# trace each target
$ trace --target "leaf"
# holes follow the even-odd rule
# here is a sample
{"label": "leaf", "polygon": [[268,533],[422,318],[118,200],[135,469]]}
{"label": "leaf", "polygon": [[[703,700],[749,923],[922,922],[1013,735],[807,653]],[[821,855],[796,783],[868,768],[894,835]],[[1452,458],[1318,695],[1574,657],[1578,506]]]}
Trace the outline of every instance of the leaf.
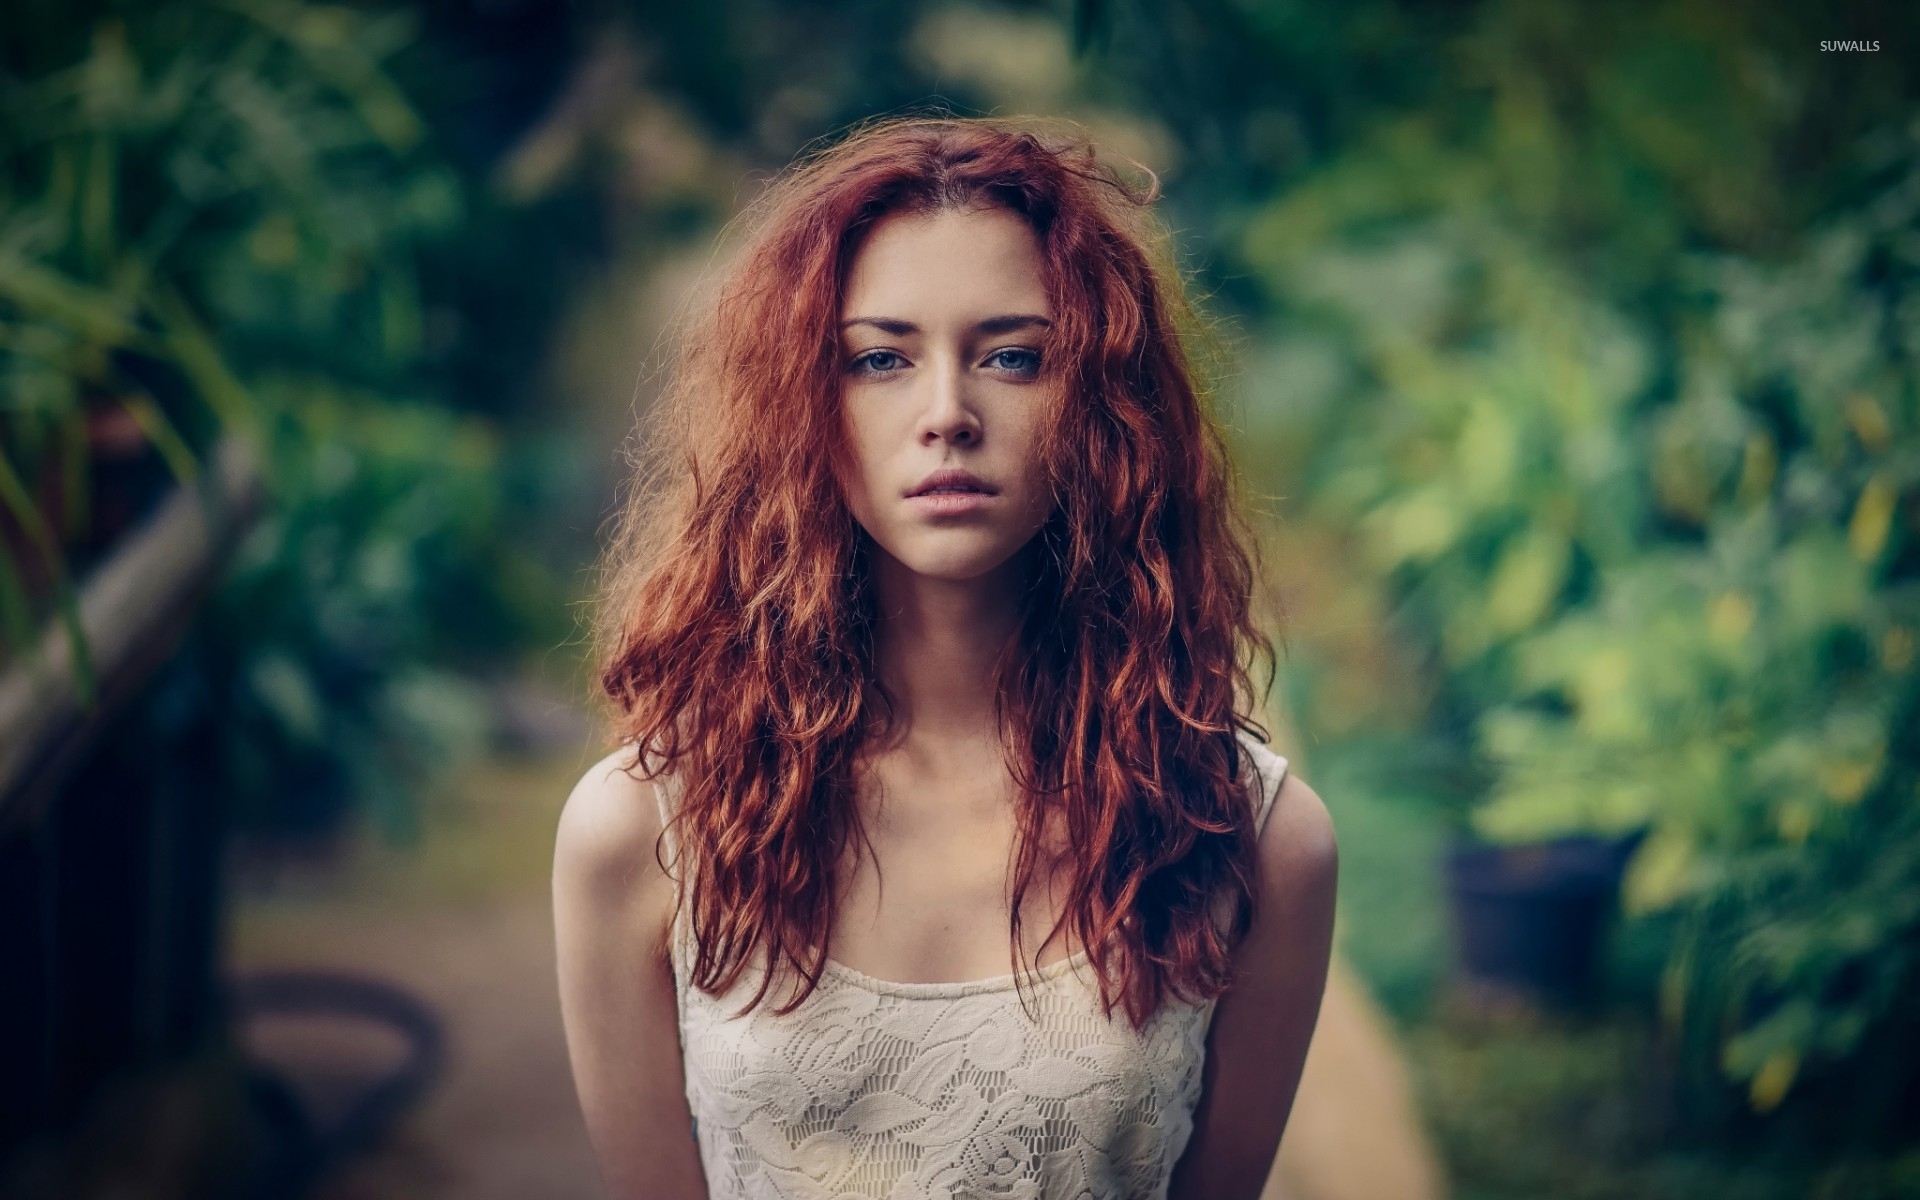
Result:
{"label": "leaf", "polygon": [[1379,506],[1363,520],[1363,527],[1369,535],[1369,548],[1376,563],[1387,569],[1408,561],[1428,559],[1449,549],[1463,528],[1461,515],[1449,494],[1440,487],[1428,487]]}
{"label": "leaf", "polygon": [[175,479],[183,486],[192,486],[199,478],[201,465],[176,427],[159,408],[149,395],[135,394],[121,399],[122,405],[134,419],[166,463]]}
{"label": "leaf", "polygon": [[1634,854],[1622,883],[1622,904],[1632,915],[1642,915],[1670,907],[1690,892],[1698,848],[1691,833],[1682,829],[1662,828],[1649,837]]}
{"label": "leaf", "polygon": [[187,304],[172,288],[163,285],[155,288],[153,305],[165,327],[164,342],[172,357],[186,373],[227,430],[243,434],[255,431],[259,416],[259,407],[250,392],[227,365],[216,344]]}
{"label": "leaf", "polygon": [[151,346],[152,340],[133,321],[130,301],[11,254],[0,252],[0,296],[10,300],[27,312],[38,314],[69,327],[98,342],[129,346]]}
{"label": "leaf", "polygon": [[1455,443],[1455,472],[1467,492],[1482,506],[1510,502],[1519,446],[1518,434],[1510,415],[1492,402],[1483,398],[1472,403]]}
{"label": "leaf", "polygon": [[352,102],[369,129],[395,154],[404,154],[421,144],[427,128],[404,93],[355,40],[363,17],[346,7],[277,3],[261,0],[227,0],[225,7],[246,16],[288,43],[309,62],[313,70]]}
{"label": "leaf", "polygon": [[1495,629],[1511,634],[1534,626],[1548,611],[1565,582],[1571,558],[1571,546],[1567,538],[1557,531],[1535,527],[1510,542],[1492,576],[1487,599],[1487,614]]}
{"label": "leaf", "polygon": [[1709,635],[1713,641],[1725,646],[1737,645],[1752,628],[1756,612],[1754,603],[1748,596],[1737,591],[1729,591],[1717,596],[1708,611],[1707,623]]}
{"label": "leaf", "polygon": [[276,650],[267,650],[257,654],[247,671],[247,680],[253,693],[273,715],[283,730],[296,741],[309,745],[319,744],[324,724],[324,705],[305,668],[286,653]]}
{"label": "leaf", "polygon": [[1875,474],[1860,493],[1848,527],[1848,543],[1855,557],[1865,564],[1877,560],[1886,543],[1897,501],[1896,491],[1884,475]]}
{"label": "leaf", "polygon": [[1779,636],[1796,639],[1817,636],[1834,626],[1853,622],[1862,615],[1869,590],[1864,565],[1834,530],[1818,529],[1793,540],[1780,555],[1775,566],[1786,624]]}
{"label": "leaf", "polygon": [[1863,446],[1871,454],[1878,455],[1886,449],[1892,438],[1891,426],[1883,409],[1868,395],[1857,392],[1849,395],[1845,403],[1845,410],[1848,422]]}
{"label": "leaf", "polygon": [[1755,1112],[1766,1113],[1777,1107],[1791,1087],[1799,1068],[1799,1055],[1790,1050],[1780,1050],[1770,1056],[1752,1078],[1749,1089],[1749,1102]]}

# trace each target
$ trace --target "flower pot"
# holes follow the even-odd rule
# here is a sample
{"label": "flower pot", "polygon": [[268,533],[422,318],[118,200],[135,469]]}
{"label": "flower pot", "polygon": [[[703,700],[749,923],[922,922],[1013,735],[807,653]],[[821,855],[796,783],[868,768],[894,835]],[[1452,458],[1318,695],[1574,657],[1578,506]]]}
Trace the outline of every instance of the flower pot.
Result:
{"label": "flower pot", "polygon": [[1577,1007],[1594,997],[1605,930],[1616,907],[1620,879],[1627,860],[1644,834],[1643,830],[1623,838],[1571,837],[1524,845],[1455,844],[1447,853],[1446,874],[1459,970],[1469,983],[1555,1007]]}

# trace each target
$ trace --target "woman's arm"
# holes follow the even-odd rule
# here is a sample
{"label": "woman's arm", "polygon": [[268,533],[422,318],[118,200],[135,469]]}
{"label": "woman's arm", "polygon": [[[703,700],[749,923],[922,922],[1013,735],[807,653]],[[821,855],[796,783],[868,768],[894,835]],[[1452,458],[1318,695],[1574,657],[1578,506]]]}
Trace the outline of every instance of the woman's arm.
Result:
{"label": "woman's arm", "polygon": [[1217,1003],[1209,1032],[1202,1093],[1191,1138],[1171,1182],[1169,1194],[1175,1200],[1257,1200],[1269,1175],[1292,1105],[1319,1010],[1330,960],[1337,872],[1337,849],[1331,820],[1319,795],[1289,770],[1259,842],[1259,914],[1236,954],[1236,983]]}
{"label": "woman's arm", "polygon": [[571,1062],[582,1110],[610,1200],[704,1200],[707,1192],[685,1095],[674,985],[666,948],[673,902],[673,883],[656,862],[653,849],[662,825],[651,783],[637,782],[617,768],[633,759],[632,747],[624,747],[591,767],[568,798],[557,831],[553,883],[560,1000]]}

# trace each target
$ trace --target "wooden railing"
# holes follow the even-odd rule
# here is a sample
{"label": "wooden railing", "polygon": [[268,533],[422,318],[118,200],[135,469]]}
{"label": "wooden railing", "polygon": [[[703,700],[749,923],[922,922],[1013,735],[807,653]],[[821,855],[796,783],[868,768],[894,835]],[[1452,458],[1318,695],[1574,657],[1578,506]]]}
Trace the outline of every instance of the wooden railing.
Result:
{"label": "wooden railing", "polygon": [[259,515],[263,490],[253,450],[231,437],[215,447],[207,470],[195,486],[177,488],[144,525],[137,528],[90,576],[79,600],[80,622],[99,688],[98,702],[90,712],[81,705],[75,678],[71,643],[60,624],[50,621],[38,645],[0,674],[0,829],[38,813],[111,715],[171,653],[234,546]]}

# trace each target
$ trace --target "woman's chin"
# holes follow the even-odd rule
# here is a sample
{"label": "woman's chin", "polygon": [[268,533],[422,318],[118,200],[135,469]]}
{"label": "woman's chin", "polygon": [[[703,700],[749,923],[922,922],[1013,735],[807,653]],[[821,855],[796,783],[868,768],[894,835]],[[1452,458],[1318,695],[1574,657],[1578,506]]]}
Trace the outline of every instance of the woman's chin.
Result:
{"label": "woman's chin", "polygon": [[913,540],[913,544],[901,546],[894,556],[908,572],[924,579],[955,583],[974,581],[990,575],[1007,564],[1019,548],[985,542],[977,537],[941,537]]}

